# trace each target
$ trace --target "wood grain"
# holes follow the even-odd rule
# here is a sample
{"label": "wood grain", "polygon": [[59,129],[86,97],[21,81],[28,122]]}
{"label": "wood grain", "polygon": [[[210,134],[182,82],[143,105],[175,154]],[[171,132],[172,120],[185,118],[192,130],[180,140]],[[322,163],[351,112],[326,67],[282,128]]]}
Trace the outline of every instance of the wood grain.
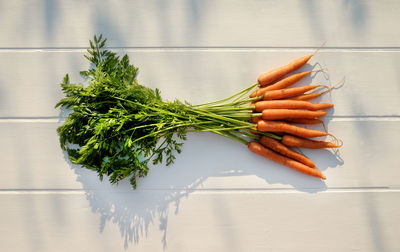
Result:
{"label": "wood grain", "polygon": [[[52,1],[17,0],[0,2],[0,180],[0,251],[212,251],[331,251],[400,252],[399,232],[400,221],[398,151],[400,147],[400,93],[399,76],[400,30],[395,27],[399,22],[400,2],[395,0],[371,1],[363,0],[323,1],[195,0],[80,1],[58,0]],[[325,182],[300,174],[250,153],[245,147],[211,133],[191,134],[172,167],[152,166],[148,177],[139,180],[138,190],[133,191],[126,180],[114,187],[106,180],[101,183],[95,173],[71,164],[59,146],[56,130],[66,116],[53,106],[63,96],[59,84],[65,74],[69,73],[73,81],[80,82],[78,72],[89,67],[82,55],[93,35],[101,33],[107,37],[111,48],[120,53],[127,53],[140,69],[139,82],[153,88],[158,87],[165,98],[186,100],[195,104],[223,98],[254,83],[258,75],[293,59],[315,51],[322,43],[327,43],[304,69],[325,69],[325,74],[319,73],[303,80],[302,84],[311,83],[332,85],[345,76],[345,84],[320,100],[336,104],[325,119],[329,131],[344,140],[344,146],[337,152],[322,150],[305,151],[328,178]]]}
{"label": "wood grain", "polygon": [[168,2],[160,0],[120,1],[113,0],[99,1],[92,0],[83,2],[63,0],[54,1],[17,0],[2,3],[0,14],[0,31],[3,31],[0,40],[0,47],[6,48],[49,47],[87,47],[87,38],[102,32],[110,41],[110,46],[119,47],[312,47],[318,47],[325,41],[327,47],[400,47],[400,31],[391,27],[400,21],[398,14],[399,7],[397,0],[373,1],[345,1],[333,2],[328,0],[320,1],[281,1],[277,0],[263,1],[251,0],[253,1],[230,0],[210,1],[194,0],[190,1],[174,0]]}
{"label": "wood grain", "polygon": [[312,194],[295,192],[291,193],[249,192],[238,191],[218,192],[196,192],[188,193],[168,190],[144,192],[129,192],[123,193],[113,190],[102,191],[90,190],[82,193],[68,194],[54,194],[47,192],[32,194],[23,193],[13,194],[0,194],[0,215],[2,219],[0,242],[3,248],[16,249],[21,252],[30,251],[51,251],[55,248],[59,251],[138,251],[239,251],[296,251],[300,248],[311,252],[325,250],[352,251],[398,251],[400,247],[397,234],[400,218],[397,214],[400,210],[399,204],[392,204],[398,201],[400,195],[398,191],[367,192],[353,191]]}
{"label": "wood grain", "polygon": [[[400,172],[396,159],[397,151],[400,147],[400,138],[398,132],[400,121],[379,121],[369,120],[337,121],[333,120],[327,124],[329,131],[344,140],[344,145],[337,153],[326,150],[303,150],[316,164],[328,178],[325,182],[296,172],[271,162],[248,151],[246,147],[219,136],[209,133],[190,134],[183,148],[183,152],[178,156],[174,166],[168,167],[162,165],[151,168],[149,176],[139,180],[138,189],[187,189],[191,190],[214,189],[267,189],[290,188],[302,191],[324,191],[330,188],[360,188],[372,187],[395,188],[400,186],[399,180]],[[59,146],[56,128],[59,123],[43,122],[28,122],[24,123],[18,122],[0,123],[0,138],[4,144],[0,146],[0,158],[2,162],[2,176],[0,176],[0,189],[87,189],[101,188],[106,190],[111,187],[107,181],[101,183],[94,172],[71,165]],[[127,191],[132,190],[127,180],[117,185]]]}
{"label": "wood grain", "polygon": [[[180,99],[190,101],[193,105],[227,97],[255,83],[258,75],[264,72],[286,63],[292,59],[312,52],[312,50],[224,50],[220,49],[212,50],[133,50],[116,50],[122,54],[127,52],[135,65],[140,68],[139,79],[140,83],[153,88],[157,87],[161,90],[163,97],[168,100]],[[355,51],[347,51],[323,50],[310,60],[309,64],[300,70],[327,68],[326,73],[316,73],[302,80],[301,84],[315,84],[334,85],[345,77],[344,85],[323,97],[322,101],[334,102],[335,106],[334,110],[330,110],[329,116],[349,117],[354,116],[399,116],[400,99],[397,98],[400,92],[399,77],[397,67],[400,63],[400,51],[391,51],[383,52],[367,50]],[[79,71],[87,69],[89,65],[83,56],[84,51],[47,51],[0,52],[0,117],[59,117],[59,110],[54,109],[54,105],[63,97],[59,84],[66,73],[70,74],[72,83],[85,81],[79,75]]]}

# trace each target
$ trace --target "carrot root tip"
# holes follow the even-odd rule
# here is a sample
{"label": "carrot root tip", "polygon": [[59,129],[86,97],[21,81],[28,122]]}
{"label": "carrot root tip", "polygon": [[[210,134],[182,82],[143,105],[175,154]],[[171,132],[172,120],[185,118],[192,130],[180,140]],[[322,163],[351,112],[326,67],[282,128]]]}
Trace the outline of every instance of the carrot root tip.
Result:
{"label": "carrot root tip", "polygon": [[328,132],[328,136],[329,136],[332,138],[332,142],[335,146],[335,148],[341,148],[339,147],[343,146],[343,141],[335,136],[329,133]]}

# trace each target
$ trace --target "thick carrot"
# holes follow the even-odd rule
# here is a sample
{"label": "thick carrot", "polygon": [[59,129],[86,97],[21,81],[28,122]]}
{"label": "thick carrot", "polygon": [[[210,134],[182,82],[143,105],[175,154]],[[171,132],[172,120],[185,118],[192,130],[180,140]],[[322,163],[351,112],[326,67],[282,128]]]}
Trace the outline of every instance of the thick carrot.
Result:
{"label": "thick carrot", "polygon": [[298,161],[308,166],[313,168],[315,166],[314,162],[305,156],[285,146],[285,145],[278,141],[274,139],[267,136],[261,136],[260,140],[259,138],[259,143],[260,143],[264,146],[273,150],[274,151],[279,153],[283,155]]}
{"label": "thick carrot", "polygon": [[317,137],[324,136],[328,135],[328,133],[316,130],[303,128],[280,121],[269,121],[261,120],[257,122],[257,130],[263,132],[282,132],[303,137]]}
{"label": "thick carrot", "polygon": [[301,118],[312,119],[322,117],[326,115],[326,111],[311,111],[305,110],[285,109],[267,109],[262,111],[262,118],[265,120],[277,120],[293,118]]}
{"label": "thick carrot", "polygon": [[319,119],[312,119],[296,118],[292,118],[290,119],[285,119],[286,122],[298,124],[311,125],[319,124],[323,123],[323,121]]}
{"label": "thick carrot", "polygon": [[341,146],[342,145],[337,145],[331,142],[322,141],[318,141],[309,139],[301,138],[289,135],[284,135],[282,139],[282,143],[287,146],[313,149],[330,148],[337,148]]}
{"label": "thick carrot", "polygon": [[248,146],[249,150],[255,153],[273,161],[286,166],[295,170],[303,173],[308,175],[323,179],[325,180],[326,179],[324,175],[318,170],[314,168],[312,168],[292,159],[279,154],[267,148],[256,142],[252,141],[253,142],[250,142]]}
{"label": "thick carrot", "polygon": [[297,95],[302,94],[305,92],[309,91],[322,86],[323,85],[306,85],[308,86],[304,86],[291,88],[277,90],[267,91],[263,94],[263,100],[272,100],[285,98]]}
{"label": "thick carrot", "polygon": [[310,102],[305,101],[285,100],[269,100],[267,101],[261,101],[257,102],[254,104],[256,113],[257,112],[261,112],[266,109],[304,109],[313,110],[311,111],[321,110],[333,107],[333,104],[326,103],[314,104]]}

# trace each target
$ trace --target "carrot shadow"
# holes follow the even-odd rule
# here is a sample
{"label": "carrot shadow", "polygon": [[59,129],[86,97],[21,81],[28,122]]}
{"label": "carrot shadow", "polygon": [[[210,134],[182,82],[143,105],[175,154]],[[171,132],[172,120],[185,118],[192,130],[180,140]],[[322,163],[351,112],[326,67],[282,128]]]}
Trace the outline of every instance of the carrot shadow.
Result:
{"label": "carrot shadow", "polygon": [[[179,214],[181,200],[189,198],[191,193],[201,190],[228,190],[232,189],[253,190],[289,190],[294,189],[301,192],[316,193],[327,190],[327,186],[322,180],[298,173],[288,168],[272,162],[250,152],[246,147],[210,133],[190,134],[184,146],[182,154],[178,156],[176,162],[171,167],[153,166],[146,178],[139,179],[137,189],[133,190],[128,181],[124,180],[117,185],[111,185],[106,178],[101,182],[94,172],[70,163],[66,154],[63,155],[77,176],[77,181],[81,183],[92,212],[100,217],[99,232],[102,233],[107,225],[112,224],[118,226],[125,249],[137,244],[154,232],[162,232],[161,245],[166,250],[168,243],[168,220],[170,214]],[[328,167],[333,167],[340,163],[334,155],[327,151],[318,153],[316,163],[320,162]]]}

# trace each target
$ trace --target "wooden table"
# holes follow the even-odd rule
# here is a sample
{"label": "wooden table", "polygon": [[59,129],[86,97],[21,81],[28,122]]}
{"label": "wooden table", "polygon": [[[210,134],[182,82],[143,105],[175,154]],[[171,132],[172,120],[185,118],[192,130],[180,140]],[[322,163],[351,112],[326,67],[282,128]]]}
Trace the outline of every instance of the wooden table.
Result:
{"label": "wooden table", "polygon": [[[400,251],[400,165],[398,160],[400,145],[400,56],[399,1],[280,1],[202,0],[84,1],[50,1],[16,0],[0,2],[0,155],[1,166],[0,187],[0,243],[1,251],[244,251]],[[153,166],[148,176],[138,182],[138,190],[132,191],[127,180],[113,187],[107,180],[100,182],[95,173],[71,164],[59,146],[56,130],[66,116],[53,106],[63,96],[59,84],[66,72],[74,82],[82,81],[77,73],[89,66],[82,56],[88,46],[88,40],[100,32],[107,38],[111,48],[121,54],[127,53],[140,69],[139,82],[153,88],[158,87],[167,100],[176,98],[194,103],[206,102],[225,97],[255,82],[258,74],[315,51],[323,42],[327,43],[304,69],[326,68],[329,75],[317,73],[301,82],[331,85],[345,77],[345,84],[320,100],[336,104],[325,119],[329,131],[344,140],[344,146],[336,152],[324,150],[306,151],[328,178],[325,182],[300,174],[250,153],[246,147],[210,133],[190,134],[182,153],[171,167]]]}

